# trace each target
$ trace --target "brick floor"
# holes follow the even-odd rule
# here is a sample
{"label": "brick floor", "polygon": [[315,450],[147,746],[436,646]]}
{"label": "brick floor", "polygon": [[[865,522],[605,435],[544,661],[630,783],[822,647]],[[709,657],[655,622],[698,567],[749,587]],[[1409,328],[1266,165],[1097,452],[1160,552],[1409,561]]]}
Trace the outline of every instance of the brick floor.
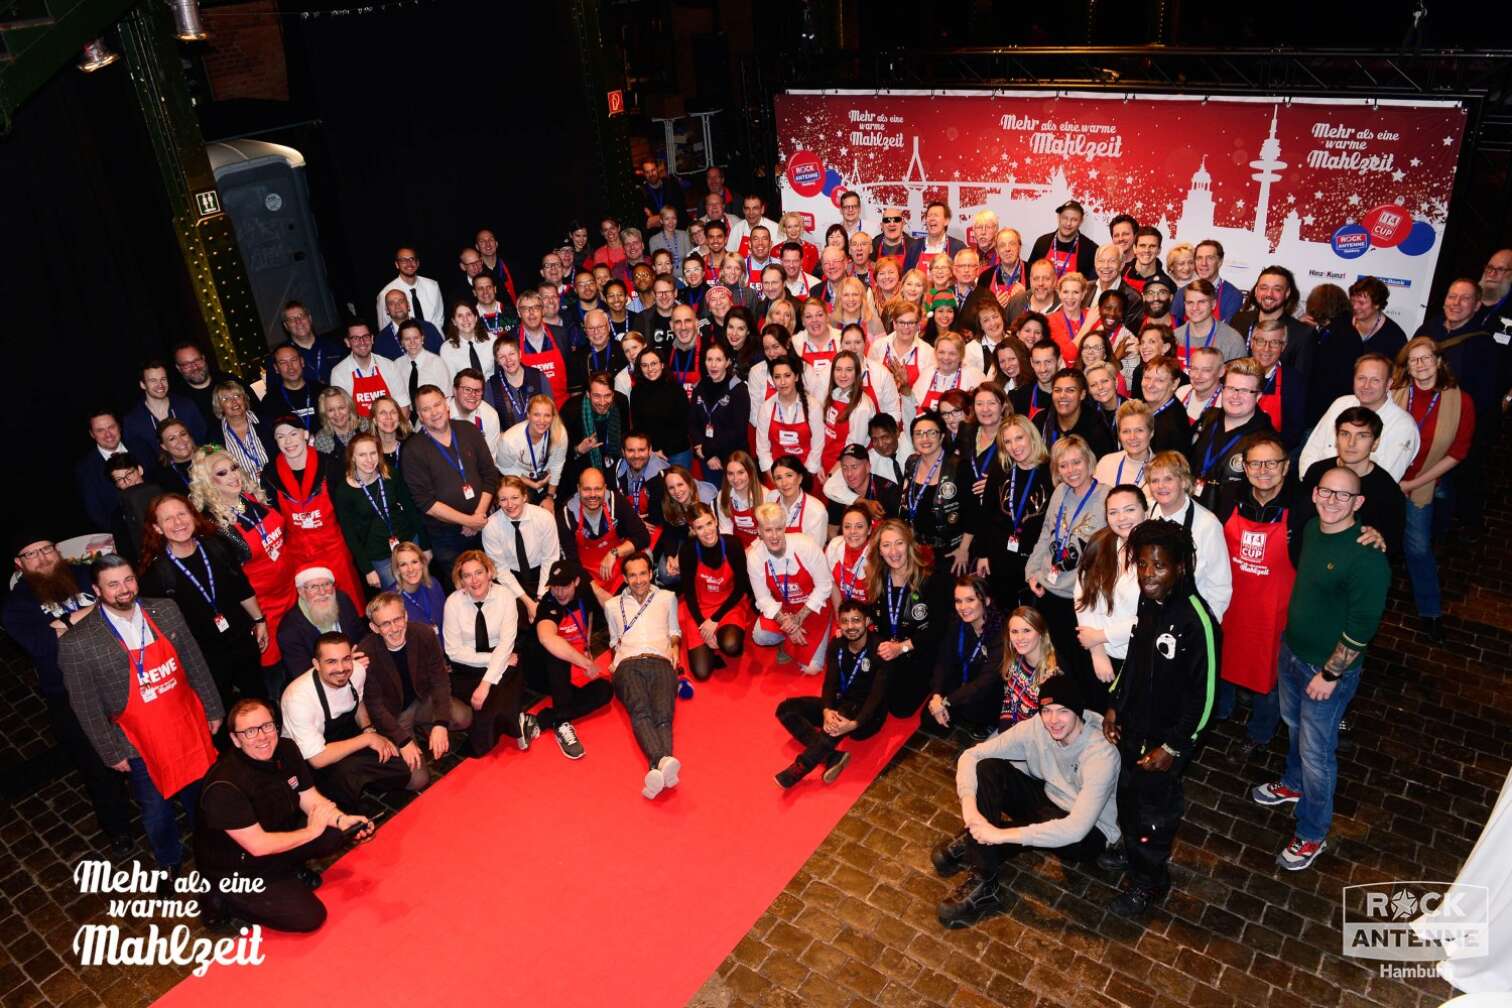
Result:
{"label": "brick floor", "polygon": [[[1243,771],[1227,763],[1226,752],[1242,735],[1241,720],[1219,725],[1188,775],[1188,813],[1174,857],[1175,890],[1146,926],[1131,924],[1104,912],[1114,890],[1108,878],[1033,854],[1022,855],[1004,871],[1005,911],[964,930],[946,931],[935,922],[934,905],[948,888],[929,868],[929,847],[959,827],[952,772],[959,742],[915,736],[801,869],[690,1003],[698,1008],[788,1006],[856,1008],[1097,1005],[1161,1008],[1437,1006],[1453,993],[1442,981],[1383,981],[1375,970],[1340,956],[1339,890],[1345,884],[1397,878],[1451,878],[1467,856],[1512,763],[1512,698],[1505,673],[1512,644],[1512,517],[1505,474],[1494,479],[1488,532],[1476,544],[1449,543],[1443,571],[1450,633],[1447,645],[1434,648],[1418,635],[1405,582],[1400,576],[1350,716],[1357,748],[1341,755],[1340,784],[1331,848],[1308,873],[1285,873],[1274,867],[1274,855],[1289,835],[1290,809],[1259,809],[1244,797],[1250,784],[1279,775],[1283,739]],[[25,660],[0,636],[0,996],[4,1006],[146,1005],[184,975],[174,968],[78,968],[70,945],[78,925],[103,919],[103,897],[78,895],[70,876],[71,865],[102,842],[81,788],[50,745]]]}

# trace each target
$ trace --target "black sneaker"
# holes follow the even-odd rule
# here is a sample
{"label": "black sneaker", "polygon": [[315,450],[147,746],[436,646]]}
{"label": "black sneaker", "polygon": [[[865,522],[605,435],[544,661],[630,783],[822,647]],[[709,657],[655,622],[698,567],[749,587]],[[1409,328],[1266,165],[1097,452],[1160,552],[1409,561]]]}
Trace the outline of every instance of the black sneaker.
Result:
{"label": "black sneaker", "polygon": [[822,778],[825,784],[833,783],[840,775],[850,760],[851,756],[849,751],[837,750],[831,752],[825,761],[825,768]]}
{"label": "black sneaker", "polygon": [[1165,894],[1156,892],[1140,886],[1131,886],[1112,901],[1109,906],[1110,911],[1120,916],[1131,919],[1145,918],[1152,906],[1163,900]]}
{"label": "black sneaker", "polygon": [[967,851],[968,833],[964,831],[955,837],[942,841],[934,847],[931,853],[931,860],[938,874],[943,877],[950,877],[956,874],[962,869]]}
{"label": "black sneaker", "polygon": [[522,712],[519,716],[517,744],[520,750],[528,750],[532,741],[541,734],[541,729],[538,721],[533,714]]}
{"label": "black sneaker", "polygon": [[1110,872],[1121,872],[1127,869],[1128,863],[1125,849],[1121,844],[1106,847],[1102,853],[1096,858],[1096,864],[1099,869]]}
{"label": "black sneaker", "polygon": [[310,889],[313,890],[317,889],[322,885],[323,877],[320,872],[309,868],[300,869],[295,876]]}
{"label": "black sneaker", "polygon": [[945,900],[937,905],[937,916],[941,924],[947,927],[958,927],[969,923],[984,914],[999,908],[1001,904],[997,878],[985,878],[972,871]]}
{"label": "black sneaker", "polygon": [[969,729],[968,734],[971,739],[974,743],[978,743],[986,741],[992,735],[992,728],[985,726],[975,726]]}
{"label": "black sneaker", "polygon": [[1446,635],[1441,617],[1422,617],[1422,623],[1423,631],[1430,641],[1434,643],[1444,643]]}
{"label": "black sneaker", "polygon": [[773,776],[776,782],[784,790],[791,788],[803,779],[814,768],[799,761],[795,762]]}
{"label": "black sneaker", "polygon": [[1235,744],[1228,758],[1231,765],[1242,766],[1246,764],[1258,753],[1266,749],[1268,744],[1258,742],[1245,738]]}
{"label": "black sneaker", "polygon": [[574,760],[581,759],[584,755],[584,749],[579,740],[574,727],[570,722],[564,721],[555,726],[554,733],[559,746],[564,756]]}

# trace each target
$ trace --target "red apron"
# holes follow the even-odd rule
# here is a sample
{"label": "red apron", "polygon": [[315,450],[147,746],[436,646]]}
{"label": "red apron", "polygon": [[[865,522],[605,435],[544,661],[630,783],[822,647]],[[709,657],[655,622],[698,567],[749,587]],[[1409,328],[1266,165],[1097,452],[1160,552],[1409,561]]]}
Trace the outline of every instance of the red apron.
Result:
{"label": "red apron", "polygon": [[143,618],[155,639],[139,651],[131,651],[117,633],[117,639],[128,656],[127,673],[134,681],[135,688],[128,688],[126,707],[114,720],[143,760],[153,784],[164,798],[173,796],[203,777],[218,756],[209,735],[206,713],[185,672],[173,643],[161,632],[144,607]]}
{"label": "red apron", "polygon": [[805,335],[800,350],[801,359],[818,373],[827,377],[828,371],[839,351],[838,341],[831,339],[825,348],[817,349],[811,348]]}
{"label": "red apron", "polygon": [[1223,619],[1221,678],[1261,694],[1269,693],[1276,686],[1279,649],[1296,572],[1292,565],[1287,544],[1287,515],[1284,508],[1277,522],[1261,523],[1243,518],[1237,507],[1223,526],[1232,566],[1233,600]]}
{"label": "red apron", "polygon": [[[918,361],[919,351],[916,343],[911,349],[906,359],[897,357],[893,352],[891,340],[884,345],[884,362],[889,368],[900,359],[904,362],[909,389],[917,382],[920,372]],[[900,395],[904,390],[900,389]]]}
{"label": "red apron", "polygon": [[[701,563],[696,563],[695,592],[700,609],[706,620],[730,598],[735,578],[727,556],[718,568],[712,569]],[[717,621],[717,627],[735,626],[745,629],[753,623],[754,612],[747,600],[743,600]],[[691,649],[703,642],[685,602],[679,605],[679,615],[685,645]]]}
{"label": "red apron", "polygon": [[559,409],[568,397],[567,386],[566,363],[557,339],[548,326],[544,330],[545,341],[541,351],[530,351],[528,344],[528,339],[522,330],[520,337],[520,359],[523,364],[537,368],[547,380],[554,400]]}
{"label": "red apron", "polygon": [[[790,655],[805,667],[811,666],[828,643],[830,616],[829,606],[816,614],[804,604],[814,589],[814,580],[811,574],[798,563],[796,573],[774,578],[770,561],[764,575],[773,598],[782,603],[782,613],[805,612],[801,625],[807,640],[801,651],[792,650],[796,645],[784,645]],[[761,615],[757,623],[762,629],[772,632],[781,632],[776,621]]]}
{"label": "red apron", "polygon": [[920,413],[936,409],[943,394],[952,390],[959,389],[962,378],[962,373],[959,369],[953,377],[953,384],[943,387],[937,388],[939,375],[936,371],[928,388],[917,406]]}
{"label": "red apron", "polygon": [[1274,376],[1274,388],[1269,392],[1261,395],[1258,400],[1259,409],[1269,417],[1273,426],[1278,433],[1282,431],[1282,389],[1284,377],[1283,369],[1278,364]]}
{"label": "red apron", "polygon": [[870,400],[872,404],[874,412],[879,414],[882,412],[879,399],[874,385],[872,381],[869,368],[863,365],[861,380],[862,391]]}
{"label": "red apron", "polygon": [[821,468],[824,473],[830,472],[838,461],[841,452],[847,444],[850,426],[848,419],[841,421],[839,417],[841,404],[831,404],[826,410],[824,432],[825,430],[825,441],[821,456]]}
{"label": "red apron", "polygon": [[[342,532],[337,522],[334,504],[330,496],[328,483],[322,479],[317,454],[309,450],[302,482],[296,484],[292,469],[281,453],[274,462],[281,486],[276,489],[281,509],[289,520],[287,545],[292,565],[292,574],[309,565],[327,566],[333,572],[337,589],[345,593],[359,612],[364,609],[366,596]],[[294,487],[298,497],[290,496],[285,488]],[[313,487],[317,480],[321,483],[318,490]]]}
{"label": "red apron", "polygon": [[689,352],[681,349],[674,343],[668,347],[668,368],[671,372],[674,380],[682,386],[687,396],[691,399],[693,391],[699,381],[699,363],[701,359],[701,336],[695,340],[695,345],[689,357]]}
{"label": "red apron", "polygon": [[241,567],[251,586],[267,625],[270,646],[261,654],[261,664],[266,667],[280,664],[281,656],[277,640],[277,633],[282,617],[298,602],[293,583],[296,568],[284,537],[284,520],[277,510],[269,510],[258,526],[249,529],[239,522],[235,526],[248,546],[251,556]]}
{"label": "red apron", "polygon": [[847,546],[843,549],[841,558],[835,565],[833,573],[834,582],[840,589],[842,599],[853,599],[863,604],[868,603],[865,569],[866,546],[854,552]]}
{"label": "red apron", "polygon": [[783,404],[779,401],[775,403],[768,432],[772,455],[774,460],[785,455],[793,455],[804,461],[805,467],[811,446],[812,434],[808,417],[803,409],[801,399],[796,409],[800,416],[800,421],[791,423],[782,421]]}
{"label": "red apron", "polygon": [[774,498],[774,502],[787,508],[788,516],[786,531],[790,533],[803,533],[803,519],[809,495],[805,492],[800,494],[800,498],[796,508],[784,505],[780,497]]}
{"label": "red apron", "polygon": [[600,513],[605,529],[599,537],[594,538],[587,535],[580,510],[573,525],[580,566],[587,572],[594,582],[612,593],[616,593],[624,582],[617,568],[608,583],[599,577],[602,559],[622,542],[616,528],[616,522],[609,506]]}
{"label": "red apron", "polygon": [[730,512],[733,531],[743,548],[747,548],[759,537],[756,522],[754,518],[754,502],[751,508],[741,509],[735,507],[732,493]]}
{"label": "red apron", "polygon": [[364,376],[358,368],[352,368],[352,396],[359,416],[370,417],[372,404],[378,397],[392,395],[375,363],[372,375]]}

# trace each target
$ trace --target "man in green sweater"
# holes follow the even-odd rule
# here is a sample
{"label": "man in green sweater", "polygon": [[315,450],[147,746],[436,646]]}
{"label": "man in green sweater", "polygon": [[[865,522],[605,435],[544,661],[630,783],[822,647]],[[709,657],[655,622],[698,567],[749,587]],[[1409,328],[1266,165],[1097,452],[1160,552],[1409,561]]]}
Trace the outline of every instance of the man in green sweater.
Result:
{"label": "man in green sweater", "polygon": [[1256,786],[1251,795],[1259,805],[1297,804],[1295,836],[1276,859],[1282,868],[1295,871],[1309,867],[1325,847],[1332,816],[1337,773],[1336,749],[1341,718],[1359,686],[1363,652],[1377,630],[1385,605],[1391,572],[1385,554],[1358,542],[1355,514],[1364,502],[1359,477],[1349,469],[1335,466],[1324,474],[1311,495],[1318,517],[1306,526],[1279,659],[1280,710],[1291,737],[1283,780]]}

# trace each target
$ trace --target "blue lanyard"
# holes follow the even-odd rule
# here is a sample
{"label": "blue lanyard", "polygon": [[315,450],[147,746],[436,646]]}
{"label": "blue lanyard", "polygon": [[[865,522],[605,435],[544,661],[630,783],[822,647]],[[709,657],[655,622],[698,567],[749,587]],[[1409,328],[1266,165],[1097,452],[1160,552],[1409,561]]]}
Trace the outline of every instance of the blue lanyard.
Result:
{"label": "blue lanyard", "polygon": [[[1192,350],[1191,342],[1192,324],[1189,320],[1184,326],[1184,336],[1186,353],[1185,358],[1189,367],[1190,365]],[[1216,335],[1218,321],[1215,317],[1210,319],[1211,325],[1202,347],[1207,348],[1211,345]]]}
{"label": "blue lanyard", "polygon": [[577,626],[583,638],[586,649],[589,639],[586,608],[585,603],[580,599],[578,602],[575,613],[566,613]]}
{"label": "blue lanyard", "polygon": [[390,537],[394,537],[394,530],[391,520],[382,478],[381,477],[372,481],[378,487],[379,499],[375,503],[367,484],[359,484],[360,488],[370,504],[383,520]]}
{"label": "blue lanyard", "polygon": [[917,481],[911,481],[905,493],[905,505],[910,522],[914,521],[917,511],[930,484],[939,470],[943,461],[944,455],[943,450],[930,468],[922,484]]}
{"label": "blue lanyard", "polygon": [[[1015,534],[1020,527],[1023,513],[1027,505],[1027,500],[1036,480],[1039,471],[1037,468],[1030,471],[1023,494],[1019,498],[1017,504],[1012,505],[1013,509],[1013,525],[1012,530]],[[1009,492],[1010,503],[1016,491],[1016,482],[1019,468],[1016,464],[1011,470]]]}
{"label": "blue lanyard", "polygon": [[401,595],[417,609],[420,611],[426,623],[434,625],[435,621],[432,614],[430,603],[424,592],[418,597],[401,588]]}
{"label": "blue lanyard", "polygon": [[[785,571],[782,575],[780,586],[782,598],[781,601],[784,605],[791,601],[788,596],[789,577],[789,573]],[[770,557],[766,561],[766,565],[769,576],[775,584],[778,580],[778,576],[774,566]]]}
{"label": "blue lanyard", "polygon": [[257,504],[249,498],[244,497],[247,507],[246,512],[237,516],[238,524],[250,523],[250,526],[256,530],[265,548],[270,538],[263,521],[263,516],[256,513],[259,509]]}
{"label": "blue lanyard", "polygon": [[712,424],[713,415],[720,408],[728,404],[729,400],[728,394],[718,400],[711,409],[706,406],[701,395],[698,398],[698,404],[705,416],[706,420],[706,424]]}
{"label": "blue lanyard", "polygon": [[[296,407],[289,397],[287,388],[280,384],[280,392],[286,403],[290,408],[290,412],[299,417],[308,432],[311,428],[311,416],[305,416],[300,414],[300,408]],[[308,390],[306,390],[306,409],[308,409],[309,395]]]}
{"label": "blue lanyard", "polygon": [[844,553],[842,548],[840,569],[841,573],[840,586],[843,597],[847,599],[856,598],[861,594],[859,589],[861,570],[866,560],[866,550],[863,546],[854,565],[849,570],[849,578],[845,578]]}
{"label": "blue lanyard", "polygon": [[980,456],[981,460],[980,466],[978,462],[978,456],[973,453],[970,457],[975,479],[980,480],[984,478],[986,472],[997,452],[998,445],[995,439],[987,450]]}
{"label": "blue lanyard", "polygon": [[133,615],[143,614],[143,621],[139,638],[140,648],[134,652],[126,643],[120,632],[106,615],[105,621],[111,632],[121,644],[126,651],[135,669],[138,685],[145,685],[144,665],[145,661],[147,627],[143,611],[138,604]]}
{"label": "blue lanyard", "polygon": [[1217,441],[1216,426],[1215,433],[1204,453],[1204,459],[1201,471],[1196,475],[1200,478],[1205,478],[1216,460],[1226,456],[1243,435],[1244,431],[1234,434],[1215,456],[1213,448]]}
{"label": "blue lanyard", "polygon": [[[464,484],[468,483],[460,451],[460,445],[456,445],[456,451],[454,455],[451,448],[442,444],[427,427],[426,435],[430,438],[450,464],[454,466]],[[455,435],[452,436],[455,442]]]}
{"label": "blue lanyard", "polygon": [[[531,479],[539,479],[544,472],[544,468],[538,463],[528,424],[524,432],[531,463]],[[542,456],[546,458],[549,454],[549,430],[543,441]]]}
{"label": "blue lanyard", "polygon": [[653,588],[635,615],[626,622],[625,597],[630,594],[628,590],[619,597],[619,606],[623,628],[620,635],[621,640],[626,637],[632,628],[650,606],[655,597],[655,588]]}
{"label": "blue lanyard", "polygon": [[215,581],[212,567],[201,542],[196,540],[196,550],[205,566],[208,582],[208,590],[188,568],[174,555],[171,549],[167,550],[167,555],[180,572],[188,579],[204,598],[211,608],[217,610]]}
{"label": "blue lanyard", "polygon": [[[837,663],[840,676],[840,694],[844,695],[849,689],[860,669],[861,664],[866,656],[866,649],[859,653],[852,653],[848,646],[842,644],[837,657]],[[845,666],[847,656],[851,657],[851,668],[848,675]]]}
{"label": "blue lanyard", "polygon": [[965,637],[966,625],[963,621],[958,629],[957,654],[962,656],[962,664],[961,681],[964,686],[968,680],[970,667],[981,654],[986,643],[985,634],[978,637],[975,647],[968,656],[965,652]]}
{"label": "blue lanyard", "polygon": [[[1115,480],[1115,485],[1119,485],[1123,483],[1122,478],[1122,473],[1124,464],[1128,459],[1126,452],[1124,457],[1120,459]],[[1143,485],[1146,463],[1141,463],[1138,473],[1135,480],[1135,485]]]}
{"label": "blue lanyard", "polygon": [[1093,478],[1086,491],[1073,512],[1070,522],[1065,528],[1065,537],[1061,538],[1062,522],[1066,505],[1064,496],[1061,502],[1054,525],[1054,539],[1057,544],[1057,549],[1068,540],[1080,514],[1090,500],[1099,481]]}
{"label": "blue lanyard", "polygon": [[[590,372],[594,372],[607,369],[612,360],[612,347],[607,346],[602,350],[595,350],[590,346],[588,351],[589,367]],[[600,367],[599,360],[600,353],[604,356],[604,364]]]}
{"label": "blue lanyard", "polygon": [[494,376],[498,381],[516,416],[524,420],[525,408],[528,398],[528,391],[525,387],[523,381],[517,397],[513,386],[509,382],[501,369],[495,371]]}
{"label": "blue lanyard", "polygon": [[886,575],[884,579],[885,595],[885,602],[888,614],[890,629],[895,640],[901,628],[899,622],[905,600],[908,593],[908,588],[906,584],[897,590],[896,601],[894,597],[894,591],[890,575]]}
{"label": "blue lanyard", "polygon": [[245,459],[256,463],[260,469],[266,462],[266,456],[263,452],[261,443],[256,435],[249,416],[248,421],[251,448],[239,437],[226,421],[222,422],[223,430],[235,442]]}
{"label": "blue lanyard", "polygon": [[[1421,420],[1416,421],[1417,430],[1421,431],[1424,425],[1432,414],[1440,399],[1441,392],[1436,390]],[[1408,383],[1407,412],[1411,414],[1415,391],[1415,383]]]}
{"label": "blue lanyard", "polygon": [[[674,344],[672,358],[672,369],[675,375],[682,376],[696,374],[697,362],[697,347],[687,350],[680,350]],[[685,360],[686,366],[682,365]]]}

